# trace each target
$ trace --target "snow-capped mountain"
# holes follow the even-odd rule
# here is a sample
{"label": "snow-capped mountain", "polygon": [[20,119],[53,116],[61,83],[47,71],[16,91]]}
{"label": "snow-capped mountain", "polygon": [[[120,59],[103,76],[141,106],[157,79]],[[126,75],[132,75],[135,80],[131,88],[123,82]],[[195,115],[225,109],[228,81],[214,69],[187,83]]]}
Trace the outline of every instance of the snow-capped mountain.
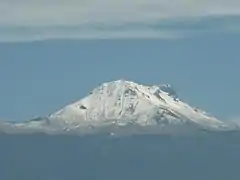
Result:
{"label": "snow-capped mountain", "polygon": [[117,127],[125,127],[128,125],[135,125],[142,128],[147,127],[165,127],[169,125],[187,125],[212,129],[222,129],[227,128],[226,124],[216,118],[201,110],[195,108],[180,100],[177,94],[170,85],[152,85],[154,86],[141,85],[134,82],[122,80],[118,80],[105,83],[94,89],[85,98],[68,105],[47,117],[41,118],[37,118],[33,120],[19,124],[14,124],[14,128],[23,128],[43,130],[47,128],[52,129],[60,129],[71,130],[82,129],[92,127],[92,128]]}

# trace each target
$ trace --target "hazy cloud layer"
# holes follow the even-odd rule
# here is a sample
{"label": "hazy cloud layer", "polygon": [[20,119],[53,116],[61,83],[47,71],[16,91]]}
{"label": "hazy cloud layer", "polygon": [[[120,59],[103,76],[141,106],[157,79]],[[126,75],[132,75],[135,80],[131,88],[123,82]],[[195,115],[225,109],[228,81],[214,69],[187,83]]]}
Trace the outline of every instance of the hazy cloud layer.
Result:
{"label": "hazy cloud layer", "polygon": [[238,115],[239,116],[235,116],[231,118],[227,119],[226,123],[227,122],[230,123],[232,125],[240,127],[240,116]]}
{"label": "hazy cloud layer", "polygon": [[[117,37],[121,38],[126,37],[182,37],[183,33],[178,31],[173,32],[164,27],[162,23],[168,21],[186,22],[190,21],[192,23],[194,21],[198,22],[199,18],[214,17],[236,16],[240,15],[240,1],[236,0],[171,0],[173,1],[165,0],[94,0],[20,0],[0,0],[0,40],[4,41],[9,40],[53,38],[66,38],[70,37],[83,38],[112,38]],[[2,32],[5,27],[12,29],[10,32]],[[163,29],[154,27],[160,24]],[[119,26],[124,26],[124,28],[117,29]],[[25,28],[26,31],[17,31]]]}

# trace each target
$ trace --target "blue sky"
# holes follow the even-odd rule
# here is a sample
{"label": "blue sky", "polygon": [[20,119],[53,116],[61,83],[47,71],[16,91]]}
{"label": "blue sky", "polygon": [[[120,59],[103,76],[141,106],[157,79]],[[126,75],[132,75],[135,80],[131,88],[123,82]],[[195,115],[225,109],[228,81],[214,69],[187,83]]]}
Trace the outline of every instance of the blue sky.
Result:
{"label": "blue sky", "polygon": [[123,78],[146,84],[169,83],[173,85],[183,99],[191,104],[204,109],[222,118],[228,118],[238,115],[240,109],[239,102],[240,83],[237,78],[240,77],[239,47],[240,39],[240,35],[219,34],[221,35],[215,35],[178,40],[115,40],[49,41],[22,43],[2,43],[0,46],[0,54],[1,58],[0,65],[0,93],[1,97],[0,106],[0,113],[2,118],[13,120],[24,120],[39,115],[45,115],[52,112],[65,105],[83,97],[93,88],[97,86],[102,82]]}
{"label": "blue sky", "polygon": [[57,3],[53,1],[36,1],[24,0],[20,2],[0,0],[0,119],[20,121],[51,113],[67,104],[84,97],[90,90],[103,82],[123,78],[145,84],[151,84],[168,83],[173,85],[182,99],[215,115],[221,119],[226,120],[238,118],[240,110],[239,102],[240,82],[238,81],[240,64],[239,57],[240,33],[240,2],[235,0],[225,0],[191,1],[183,0],[170,2],[165,0],[117,1],[104,0],[100,1],[92,0],[88,1],[62,0]]}

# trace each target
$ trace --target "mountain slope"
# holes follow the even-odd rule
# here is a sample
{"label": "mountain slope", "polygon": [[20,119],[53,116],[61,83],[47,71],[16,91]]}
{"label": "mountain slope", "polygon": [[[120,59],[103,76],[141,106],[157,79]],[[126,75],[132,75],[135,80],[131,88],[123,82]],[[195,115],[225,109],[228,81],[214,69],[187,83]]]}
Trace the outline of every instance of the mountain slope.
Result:
{"label": "mountain slope", "polygon": [[14,127],[27,127],[33,129],[53,128],[58,129],[58,128],[73,129],[88,127],[103,127],[112,126],[125,127],[128,125],[134,125],[142,127],[158,126],[165,127],[171,125],[187,125],[196,126],[204,128],[217,129],[223,129],[227,127],[223,122],[201,110],[192,107],[186,103],[180,100],[175,91],[171,87],[170,85],[162,85],[146,86],[138,84],[134,82],[122,80],[115,81],[104,83],[90,92],[88,96],[65,107],[47,117],[35,119],[31,121],[20,124],[15,124]]}

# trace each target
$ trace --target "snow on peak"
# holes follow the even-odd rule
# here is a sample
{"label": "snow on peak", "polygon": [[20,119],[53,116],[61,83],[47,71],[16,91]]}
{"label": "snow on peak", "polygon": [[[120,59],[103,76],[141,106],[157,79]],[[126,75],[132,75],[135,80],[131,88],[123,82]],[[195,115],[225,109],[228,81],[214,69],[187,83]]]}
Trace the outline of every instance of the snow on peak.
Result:
{"label": "snow on peak", "polygon": [[70,104],[49,116],[50,122],[53,123],[62,124],[63,126],[74,127],[89,125],[99,126],[112,125],[124,126],[130,124],[134,124],[142,126],[153,125],[161,125],[163,126],[171,124],[191,124],[206,127],[218,128],[224,126],[224,123],[223,123],[214,117],[208,115],[203,111],[196,109],[179,100],[175,90],[169,85],[158,85],[148,86],[139,84],[131,81],[121,80],[117,80],[104,83],[90,92],[88,96],[74,103]]}
{"label": "snow on peak", "polygon": [[164,91],[164,92],[168,93],[168,95],[173,97],[174,98],[178,98],[178,96],[176,92],[172,86],[168,84],[161,84],[163,85],[159,85],[160,90]]}

